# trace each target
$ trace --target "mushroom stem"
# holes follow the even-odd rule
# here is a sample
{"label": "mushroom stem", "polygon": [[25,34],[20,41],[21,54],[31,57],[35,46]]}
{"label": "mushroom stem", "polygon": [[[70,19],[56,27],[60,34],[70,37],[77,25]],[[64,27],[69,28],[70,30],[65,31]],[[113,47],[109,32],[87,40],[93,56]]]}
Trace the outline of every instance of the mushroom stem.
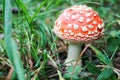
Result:
{"label": "mushroom stem", "polygon": [[[76,61],[79,57],[79,55],[81,51],[81,45],[80,44],[70,43],[68,49],[68,53],[66,61],[65,59],[66,66],[70,66],[75,65]],[[81,60],[77,63],[81,64]]]}

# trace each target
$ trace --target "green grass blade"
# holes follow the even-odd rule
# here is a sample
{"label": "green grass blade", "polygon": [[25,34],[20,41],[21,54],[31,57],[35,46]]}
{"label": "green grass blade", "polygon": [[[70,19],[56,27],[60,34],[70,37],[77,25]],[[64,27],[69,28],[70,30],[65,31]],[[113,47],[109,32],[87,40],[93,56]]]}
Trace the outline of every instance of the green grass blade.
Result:
{"label": "green grass blade", "polygon": [[12,38],[11,33],[12,25],[11,27],[12,23],[11,18],[12,18],[11,9],[10,0],[4,0],[4,6],[3,4],[4,8],[4,26],[5,32],[4,30],[5,34],[5,42],[7,54],[11,62],[12,63],[13,63],[12,50],[11,44]]}
{"label": "green grass blade", "polygon": [[30,25],[31,18],[28,12],[28,11],[25,6],[22,2],[21,0],[16,0],[17,5],[18,5],[23,12],[26,18],[29,25]]}
{"label": "green grass blade", "polygon": [[36,62],[37,62],[39,58],[38,58],[36,50],[34,46],[33,41],[34,35],[32,33],[31,37],[31,41],[30,44],[31,42],[31,47],[33,51],[33,53],[31,53]]}
{"label": "green grass blade", "polygon": [[51,4],[52,4],[53,0],[50,0],[46,7],[46,12]]}
{"label": "green grass blade", "polygon": [[5,34],[4,32],[5,36],[5,43],[7,54],[11,62],[14,67],[17,74],[19,80],[25,80],[23,72],[23,68],[21,64],[20,57],[19,57],[16,44],[12,38],[12,20],[11,5],[10,0],[4,0],[4,6],[3,4],[4,8],[4,24]]}
{"label": "green grass blade", "polygon": [[34,22],[33,21],[36,16],[40,11],[42,7],[46,4],[47,0],[45,0],[39,7],[36,11],[32,17],[30,22]]}
{"label": "green grass blade", "polygon": [[111,76],[113,71],[112,68],[108,68],[108,67],[104,69],[98,77],[98,79],[96,80],[108,80],[110,76]]}
{"label": "green grass blade", "polygon": [[112,64],[109,58],[104,55],[101,51],[94,47],[95,46],[90,45],[90,48],[95,52],[97,56],[101,61],[107,65],[112,65]]}
{"label": "green grass blade", "polygon": [[14,41],[13,39],[12,42],[12,49],[13,53],[14,65],[16,72],[18,76],[19,80],[25,80],[24,76],[23,72],[24,74],[24,69],[23,69],[19,55],[17,50],[17,46],[15,42]]}
{"label": "green grass blade", "polygon": [[118,46],[117,46],[112,55],[110,59],[110,61],[112,61],[114,56],[115,56],[116,51],[118,50]]}
{"label": "green grass blade", "polygon": [[89,71],[94,74],[100,74],[101,72],[101,70],[94,65],[92,64],[88,61],[86,61],[86,66],[88,70]]}

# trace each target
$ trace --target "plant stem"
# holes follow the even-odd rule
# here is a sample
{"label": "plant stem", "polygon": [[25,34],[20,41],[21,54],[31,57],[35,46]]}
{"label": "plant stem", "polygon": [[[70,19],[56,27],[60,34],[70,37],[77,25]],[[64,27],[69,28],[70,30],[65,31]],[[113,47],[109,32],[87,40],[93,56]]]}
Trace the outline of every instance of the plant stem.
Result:
{"label": "plant stem", "polygon": [[70,43],[68,49],[68,53],[66,61],[65,60],[66,66],[70,66],[75,65],[76,61],[78,58],[81,51],[81,44]]}

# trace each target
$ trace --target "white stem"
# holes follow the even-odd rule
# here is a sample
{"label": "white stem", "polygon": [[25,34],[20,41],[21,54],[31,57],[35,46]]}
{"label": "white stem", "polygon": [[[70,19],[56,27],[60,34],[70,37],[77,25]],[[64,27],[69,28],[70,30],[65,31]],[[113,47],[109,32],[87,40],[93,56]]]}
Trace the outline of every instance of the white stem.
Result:
{"label": "white stem", "polygon": [[68,53],[66,61],[65,60],[66,66],[68,66],[75,65],[76,61],[78,58],[81,51],[81,45],[80,44],[76,44],[72,43],[74,44],[69,44],[68,51]]}

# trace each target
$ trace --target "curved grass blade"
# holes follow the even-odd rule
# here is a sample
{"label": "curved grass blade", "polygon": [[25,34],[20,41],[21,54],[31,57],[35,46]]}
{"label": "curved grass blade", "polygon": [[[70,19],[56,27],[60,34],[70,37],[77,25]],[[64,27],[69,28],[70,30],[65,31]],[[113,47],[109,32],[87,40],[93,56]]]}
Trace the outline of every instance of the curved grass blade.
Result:
{"label": "curved grass blade", "polygon": [[3,4],[4,10],[4,27],[5,31],[4,29],[5,37],[6,48],[7,54],[11,62],[12,63],[13,63],[12,50],[11,44],[10,43],[12,38],[11,34],[11,30],[12,26],[11,27],[12,23],[11,18],[12,17],[11,10],[10,0],[4,0],[4,6]]}
{"label": "curved grass blade", "polygon": [[15,0],[17,5],[18,5],[23,12],[29,25],[30,25],[31,18],[25,6],[22,2],[21,0]]}
{"label": "curved grass blade", "polygon": [[96,75],[101,73],[101,70],[94,65],[92,64],[88,61],[86,61],[86,66],[88,70],[89,71],[94,74],[96,74]]}
{"label": "curved grass blade", "polygon": [[33,22],[34,19],[41,9],[45,4],[46,4],[47,0],[45,0],[39,7],[36,11],[32,17],[30,22]]}
{"label": "curved grass blade", "polygon": [[16,73],[17,73],[17,78],[18,76],[19,80],[25,80],[24,75],[24,70],[22,65],[21,62],[17,49],[17,46],[15,42],[14,41],[13,39],[12,42],[12,49],[13,53],[12,51],[14,61],[14,65]]}
{"label": "curved grass blade", "polygon": [[104,55],[101,51],[94,47],[95,46],[90,45],[90,48],[95,52],[97,56],[101,61],[107,65],[111,66],[112,64],[109,58]]}
{"label": "curved grass blade", "polygon": [[47,5],[46,8],[46,12],[51,4],[52,4],[53,0],[50,0]]}
{"label": "curved grass blade", "polygon": [[112,68],[108,67],[110,68],[105,68],[98,77],[98,79],[96,80],[105,80],[109,79],[109,78],[112,74],[113,71]]}
{"label": "curved grass blade", "polygon": [[21,80],[25,80],[23,72],[23,67],[22,67],[19,55],[18,56],[17,46],[13,39],[12,38],[12,20],[11,5],[10,0],[4,0],[4,24],[5,34],[4,32],[5,36],[5,43],[7,54],[11,62],[14,67],[17,74],[18,79]]}

